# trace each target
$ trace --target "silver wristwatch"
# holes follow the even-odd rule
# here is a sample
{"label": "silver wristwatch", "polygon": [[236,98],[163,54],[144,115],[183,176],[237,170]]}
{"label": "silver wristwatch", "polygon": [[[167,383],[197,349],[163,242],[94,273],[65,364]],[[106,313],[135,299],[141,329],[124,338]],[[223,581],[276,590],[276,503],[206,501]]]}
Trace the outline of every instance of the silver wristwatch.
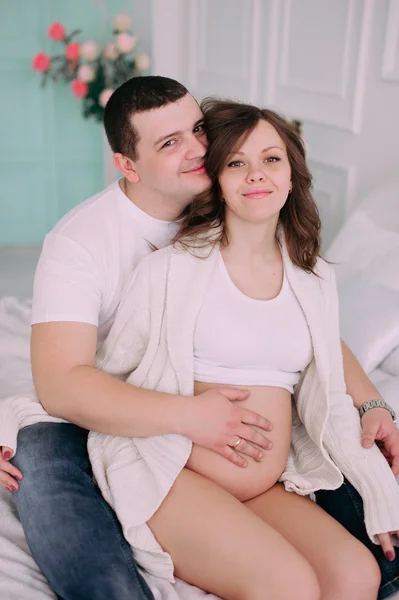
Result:
{"label": "silver wristwatch", "polygon": [[383,408],[387,410],[391,415],[394,422],[396,425],[396,415],[394,411],[389,404],[382,400],[371,400],[364,403],[359,409],[359,414],[361,418],[368,411],[374,408]]}

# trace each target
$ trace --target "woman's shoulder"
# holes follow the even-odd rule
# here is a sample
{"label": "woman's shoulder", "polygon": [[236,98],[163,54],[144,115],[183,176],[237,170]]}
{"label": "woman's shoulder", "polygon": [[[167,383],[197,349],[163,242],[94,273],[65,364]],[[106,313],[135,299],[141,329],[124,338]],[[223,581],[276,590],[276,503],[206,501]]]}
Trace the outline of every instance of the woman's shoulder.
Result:
{"label": "woman's shoulder", "polygon": [[178,264],[186,264],[192,266],[201,258],[201,262],[205,259],[210,259],[217,254],[217,247],[209,245],[205,246],[189,247],[176,243],[154,251],[142,260],[137,268],[143,273],[145,273],[168,269],[171,261]]}
{"label": "woman's shoulder", "polygon": [[334,277],[334,270],[333,265],[320,255],[317,259],[316,264],[314,270],[317,275],[327,282],[331,282]]}
{"label": "woman's shoulder", "polygon": [[173,246],[169,245],[163,248],[154,250],[148,255],[141,260],[137,268],[142,272],[153,270],[153,268],[160,268],[168,264],[171,254]]}

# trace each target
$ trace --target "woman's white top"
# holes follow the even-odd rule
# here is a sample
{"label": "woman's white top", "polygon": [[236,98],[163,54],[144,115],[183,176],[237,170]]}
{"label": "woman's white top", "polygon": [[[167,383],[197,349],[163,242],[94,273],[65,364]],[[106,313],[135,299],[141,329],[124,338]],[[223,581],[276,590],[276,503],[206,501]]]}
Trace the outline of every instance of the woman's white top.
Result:
{"label": "woman's white top", "polygon": [[[313,343],[313,358],[302,374],[294,391],[292,435],[290,452],[285,470],[280,479],[288,491],[306,495],[321,489],[335,489],[342,485],[344,474],[363,498],[367,532],[374,543],[378,543],[377,533],[399,530],[399,487],[387,462],[376,445],[369,449],[362,448],[360,419],[351,397],[346,394],[338,320],[338,302],[334,272],[330,265],[320,258],[315,267],[318,277],[295,266],[290,260],[282,231],[279,235],[286,276],[304,312]],[[157,251],[142,260],[127,284],[112,328],[98,356],[97,367],[135,386],[185,396],[194,395],[193,345],[195,324],[214,270],[217,253],[209,248],[193,250],[195,255],[180,248],[170,247]],[[172,558],[161,547],[147,524],[167,495],[190,456],[192,441],[183,435],[172,434],[143,438],[118,437],[89,432],[88,449],[95,478],[105,499],[114,509],[140,566],[151,574],[174,581]],[[3,400],[0,404],[0,446],[7,438],[15,451],[18,429],[28,423],[51,419],[36,399],[26,397]]]}
{"label": "woman's white top", "polygon": [[294,385],[298,383],[301,374],[311,361],[313,352],[309,329],[302,309],[285,274],[281,290],[275,298],[268,300],[252,299],[240,291],[231,280],[220,252],[218,252],[216,266],[211,277],[205,297],[197,318],[194,333],[194,380],[203,382],[224,384],[270,386],[284,388],[293,393]]}

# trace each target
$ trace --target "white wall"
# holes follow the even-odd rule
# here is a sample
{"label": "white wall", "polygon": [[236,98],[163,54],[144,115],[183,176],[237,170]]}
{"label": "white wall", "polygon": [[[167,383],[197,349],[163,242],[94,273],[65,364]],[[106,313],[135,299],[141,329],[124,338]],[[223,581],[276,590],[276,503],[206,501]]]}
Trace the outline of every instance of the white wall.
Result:
{"label": "white wall", "polygon": [[315,196],[322,214],[324,246],[328,244],[352,207],[371,189],[377,187],[398,170],[399,144],[399,0],[166,0],[152,0],[153,34],[153,73],[175,77],[183,82],[198,99],[208,95],[223,95],[275,108],[287,116],[304,121],[304,136],[308,149],[309,162],[315,181]]}

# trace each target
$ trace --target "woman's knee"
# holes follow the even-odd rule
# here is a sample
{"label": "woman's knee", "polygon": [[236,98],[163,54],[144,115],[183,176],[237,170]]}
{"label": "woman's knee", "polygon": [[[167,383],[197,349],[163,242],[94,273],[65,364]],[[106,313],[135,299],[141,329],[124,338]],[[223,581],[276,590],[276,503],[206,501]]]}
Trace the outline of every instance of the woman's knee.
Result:
{"label": "woman's knee", "polygon": [[347,597],[353,600],[376,600],[381,580],[381,573],[377,562],[369,550],[359,543],[358,547],[348,555],[344,553],[330,573],[328,588],[329,594],[325,597],[338,598],[343,598]]}
{"label": "woman's knee", "polygon": [[353,589],[351,597],[352,600],[376,600],[381,581],[381,572],[377,561],[368,549],[364,547],[362,548],[355,554],[350,575],[350,589]]}
{"label": "woman's knee", "polygon": [[275,576],[270,578],[270,573],[266,576],[266,569],[256,577],[247,580],[241,592],[238,596],[239,600],[258,600],[266,598],[271,598],[274,600],[320,600],[321,596],[319,583],[315,572],[307,561],[300,556],[297,560],[293,560],[288,557],[281,569],[275,572]]}
{"label": "woman's knee", "polygon": [[289,598],[293,600],[320,600],[321,595],[320,588],[316,573],[308,562],[304,558],[299,565],[287,563],[288,584],[286,594],[282,594],[280,598]]}

